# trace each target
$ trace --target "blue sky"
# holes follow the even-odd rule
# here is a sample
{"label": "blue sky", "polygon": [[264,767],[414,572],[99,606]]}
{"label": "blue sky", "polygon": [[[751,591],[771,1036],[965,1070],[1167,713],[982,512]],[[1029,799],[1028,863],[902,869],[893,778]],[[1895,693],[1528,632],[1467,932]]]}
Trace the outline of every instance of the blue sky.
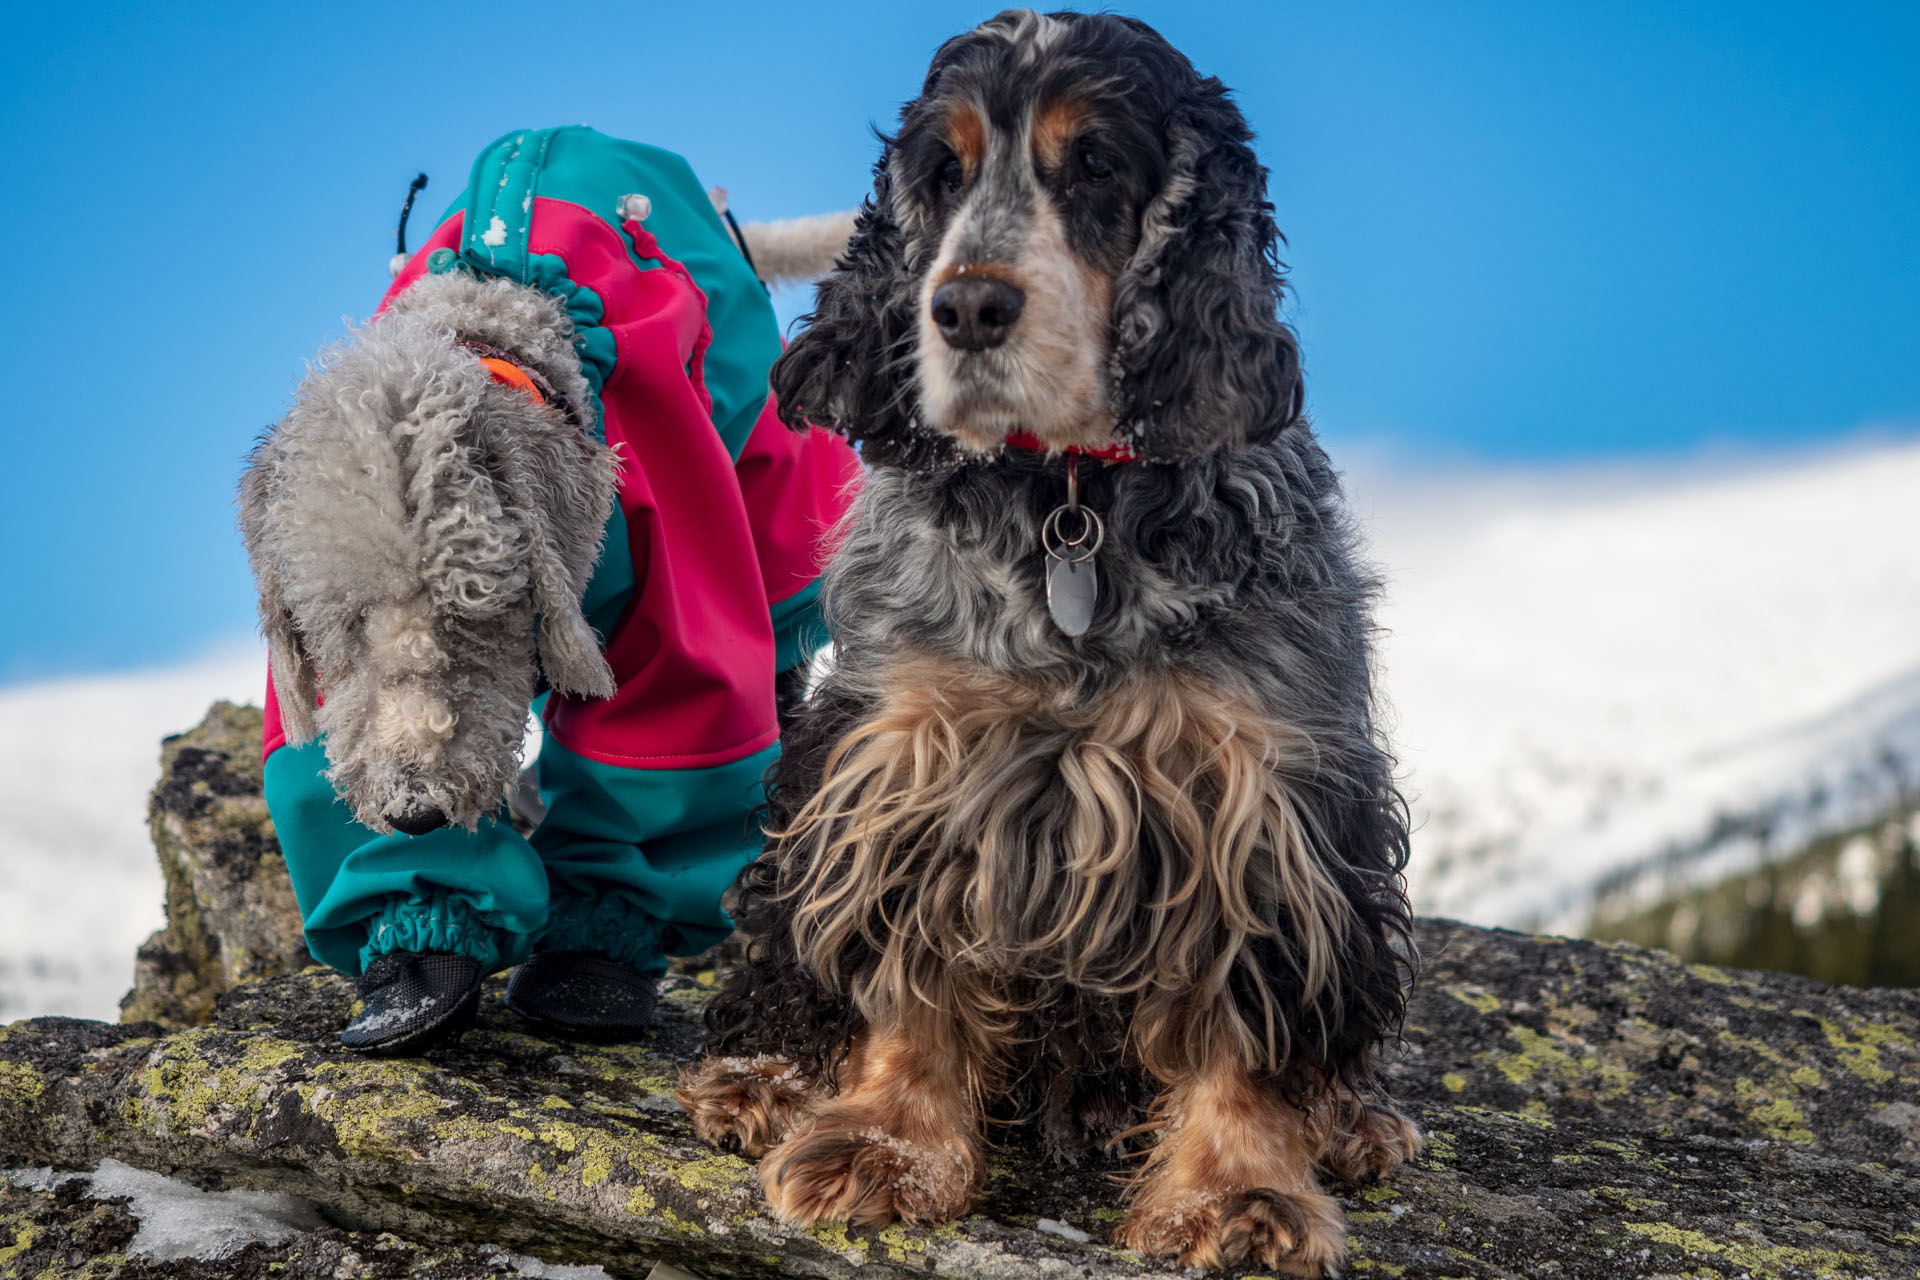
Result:
{"label": "blue sky", "polygon": [[[251,438],[281,411],[312,349],[378,301],[404,184],[425,169],[429,216],[453,195],[479,145],[514,126],[580,122],[678,149],[750,219],[814,212],[857,202],[876,149],[868,125],[888,125],[940,39],[991,14],[992,5],[784,4],[469,6],[38,6],[12,15],[0,63],[0,129],[14,158],[0,187],[13,251],[0,314],[7,500],[0,504],[0,682],[174,660],[250,629],[249,585],[232,525],[231,488]],[[1920,6],[1909,4],[1242,4],[1184,0],[1129,6],[1236,91],[1259,136],[1290,253],[1313,412],[1334,447],[1362,445],[1403,463],[1531,464],[1775,448],[1920,424],[1920,87]]]}

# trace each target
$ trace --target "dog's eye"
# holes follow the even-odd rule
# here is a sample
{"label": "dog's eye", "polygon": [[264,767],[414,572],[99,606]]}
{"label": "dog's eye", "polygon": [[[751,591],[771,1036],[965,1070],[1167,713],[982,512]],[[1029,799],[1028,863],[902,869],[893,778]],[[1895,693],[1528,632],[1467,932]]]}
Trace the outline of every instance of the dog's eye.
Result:
{"label": "dog's eye", "polygon": [[1084,181],[1096,185],[1103,183],[1112,178],[1114,171],[1112,163],[1103,151],[1090,144],[1081,144],[1076,153],[1076,162],[1080,176]]}
{"label": "dog's eye", "polygon": [[943,190],[949,193],[957,192],[963,187],[965,180],[965,171],[962,162],[956,157],[950,156],[939,171],[939,181]]}

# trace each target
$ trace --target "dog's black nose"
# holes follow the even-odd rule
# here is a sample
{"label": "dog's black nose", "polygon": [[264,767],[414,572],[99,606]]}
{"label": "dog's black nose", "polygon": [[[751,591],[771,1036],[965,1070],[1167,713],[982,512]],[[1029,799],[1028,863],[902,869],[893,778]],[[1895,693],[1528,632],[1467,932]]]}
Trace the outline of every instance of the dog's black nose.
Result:
{"label": "dog's black nose", "polygon": [[1021,289],[1002,279],[983,276],[950,280],[937,289],[931,298],[931,316],[945,341],[955,348],[970,351],[982,350],[1000,345],[1023,312],[1025,296]]}
{"label": "dog's black nose", "polygon": [[411,836],[421,836],[446,825],[446,816],[439,808],[426,807],[407,811],[397,815],[390,815],[389,819],[396,830]]}

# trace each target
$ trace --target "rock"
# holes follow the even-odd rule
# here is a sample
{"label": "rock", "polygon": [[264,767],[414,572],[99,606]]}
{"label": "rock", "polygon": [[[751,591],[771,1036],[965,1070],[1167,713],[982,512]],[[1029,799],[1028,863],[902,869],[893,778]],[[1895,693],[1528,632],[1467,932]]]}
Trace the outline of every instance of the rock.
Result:
{"label": "rock", "polygon": [[162,775],[150,802],[150,827],[165,881],[167,926],[150,937],[136,953],[135,985],[121,1004],[123,1021],[154,1021],[172,1029],[209,1021],[217,995],[246,980],[296,972],[312,963],[301,936],[301,919],[264,799],[260,749],[262,716],[259,709],[218,702],[199,726],[162,743]]}
{"label": "rock", "polygon": [[[676,1067],[698,1054],[698,1016],[714,974],[669,978],[659,1033],[645,1045],[583,1048],[532,1035],[489,995],[478,1030],[425,1060],[372,1061],[342,1053],[333,1041],[353,993],[345,980],[314,970],[229,991],[212,1025],[169,1034],[156,1026],[40,1018],[0,1030],[0,1164],[88,1168],[107,1156],[209,1185],[279,1190],[311,1199],[343,1232],[386,1232],[430,1250],[483,1239],[557,1262],[594,1263],[636,1278],[661,1260],[703,1277],[936,1275],[977,1280],[1040,1276],[1169,1277],[1183,1273],[1104,1244],[1120,1212],[1120,1191],[1100,1168],[1062,1175],[1018,1134],[1000,1136],[980,1213],[941,1228],[795,1230],[769,1216],[748,1161],[701,1146],[669,1097]],[[1833,988],[1795,977],[1691,968],[1660,952],[1423,922],[1420,941],[1429,962],[1390,1074],[1397,1092],[1431,1136],[1426,1154],[1386,1183],[1342,1189],[1352,1218],[1351,1275],[1804,1277],[1914,1275],[1920,1255],[1920,992]]]}

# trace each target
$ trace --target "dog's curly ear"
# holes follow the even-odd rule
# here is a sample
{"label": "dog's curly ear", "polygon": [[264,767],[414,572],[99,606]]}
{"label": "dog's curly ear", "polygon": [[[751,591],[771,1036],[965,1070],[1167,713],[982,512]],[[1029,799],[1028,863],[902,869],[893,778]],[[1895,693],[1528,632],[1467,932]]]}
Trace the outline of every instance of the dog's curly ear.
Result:
{"label": "dog's curly ear", "polygon": [[1266,171],[1255,155],[1245,120],[1219,80],[1202,78],[1169,119],[1167,180],[1142,215],[1142,240],[1116,286],[1113,372],[1118,424],[1148,456],[1175,457],[1265,441],[1301,419],[1304,393],[1296,337],[1278,315],[1285,286],[1277,251],[1281,242],[1265,192]]}
{"label": "dog's curly ear", "polygon": [[832,271],[818,282],[813,311],[803,319],[804,329],[771,366],[770,383],[783,422],[797,431],[816,425],[838,432],[860,447],[867,462],[908,461],[941,450],[944,439],[916,424],[910,367],[916,335],[916,294],[907,240],[893,210],[892,144],[887,145],[875,167],[875,189],[858,212],[847,247]]}
{"label": "dog's curly ear", "polygon": [[547,682],[560,693],[593,698],[611,697],[617,684],[581,605],[598,554],[617,485],[618,455],[572,424],[557,423],[550,411],[500,395],[513,408],[476,416],[475,428],[487,449],[490,470],[526,523],[528,567],[534,605],[538,615],[537,656]]}
{"label": "dog's curly ear", "polygon": [[272,496],[274,461],[273,438],[270,433],[252,450],[239,487],[239,526],[255,579],[261,628],[269,647],[271,673],[282,726],[290,745],[299,746],[317,735],[315,708],[319,691],[312,663],[283,594],[280,571],[270,541],[268,512]]}

